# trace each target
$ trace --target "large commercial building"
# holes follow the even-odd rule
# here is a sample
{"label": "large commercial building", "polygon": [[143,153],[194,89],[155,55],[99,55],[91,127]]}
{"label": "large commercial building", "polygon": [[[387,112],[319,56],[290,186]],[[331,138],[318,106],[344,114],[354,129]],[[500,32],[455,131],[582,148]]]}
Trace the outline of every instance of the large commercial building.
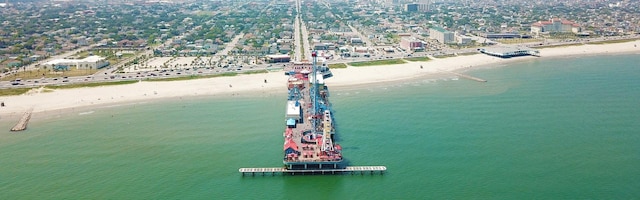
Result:
{"label": "large commercial building", "polygon": [[454,33],[446,30],[442,28],[438,27],[433,27],[431,28],[430,29],[430,38],[439,41],[440,43],[447,44],[455,42]]}
{"label": "large commercial building", "polygon": [[400,46],[401,48],[407,50],[417,51],[421,51],[424,50],[424,46],[423,42],[415,38],[409,37],[404,37],[401,39]]}
{"label": "large commercial building", "polygon": [[581,30],[580,26],[576,23],[568,20],[558,19],[559,18],[554,18],[547,21],[539,21],[531,25],[531,33],[537,35],[541,34],[541,33],[564,32],[568,32],[579,33]]}
{"label": "large commercial building", "polygon": [[415,3],[405,4],[404,7],[404,11],[409,12],[425,12],[429,10],[429,6],[428,2],[426,3],[422,2],[420,3]]}
{"label": "large commercial building", "polygon": [[109,65],[109,63],[105,58],[98,56],[91,56],[81,59],[57,59],[47,62],[44,64],[45,66],[56,67],[61,67],[65,68],[72,67],[76,67],[76,69],[98,69]]}
{"label": "large commercial building", "polygon": [[456,34],[455,39],[456,39],[456,43],[459,44],[465,45],[470,43],[472,42],[472,38],[464,35],[460,35]]}
{"label": "large commercial building", "polygon": [[417,12],[419,7],[419,4],[405,4],[405,11],[408,12]]}

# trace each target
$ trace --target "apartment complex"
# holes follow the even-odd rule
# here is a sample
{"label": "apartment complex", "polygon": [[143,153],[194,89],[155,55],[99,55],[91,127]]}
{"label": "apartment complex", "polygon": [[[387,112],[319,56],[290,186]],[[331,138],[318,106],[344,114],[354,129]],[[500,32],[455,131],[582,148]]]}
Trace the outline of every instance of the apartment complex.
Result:
{"label": "apartment complex", "polygon": [[415,38],[411,37],[404,37],[401,39],[400,46],[401,48],[407,50],[418,51],[422,51],[424,50],[424,46],[423,42]]}
{"label": "apartment complex", "polygon": [[434,39],[441,43],[446,44],[452,43],[455,42],[454,33],[446,30],[440,27],[433,27],[431,28],[430,29],[430,39]]}

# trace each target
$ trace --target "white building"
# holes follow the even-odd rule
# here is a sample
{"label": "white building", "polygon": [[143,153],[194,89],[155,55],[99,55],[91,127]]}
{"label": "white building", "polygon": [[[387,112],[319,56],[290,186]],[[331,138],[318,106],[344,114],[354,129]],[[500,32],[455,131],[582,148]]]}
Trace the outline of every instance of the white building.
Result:
{"label": "white building", "polygon": [[47,62],[43,65],[53,67],[57,66],[61,66],[76,67],[76,69],[98,69],[109,65],[109,63],[105,58],[98,56],[91,56],[81,59],[57,59],[50,61]]}
{"label": "white building", "polygon": [[350,39],[351,44],[363,44],[363,40],[361,38],[355,37]]}
{"label": "white building", "polygon": [[442,28],[438,27],[433,27],[431,28],[430,29],[430,38],[439,41],[440,43],[447,44],[455,42],[454,33],[446,30]]}
{"label": "white building", "polygon": [[559,32],[570,32],[577,33],[581,31],[580,25],[574,22],[567,20],[557,19],[559,18],[554,18],[548,21],[539,21],[531,25],[531,33],[535,35],[538,35],[542,33]]}
{"label": "white building", "polygon": [[471,43],[472,39],[473,38],[463,35],[457,34],[455,35],[456,43],[459,44],[467,44]]}

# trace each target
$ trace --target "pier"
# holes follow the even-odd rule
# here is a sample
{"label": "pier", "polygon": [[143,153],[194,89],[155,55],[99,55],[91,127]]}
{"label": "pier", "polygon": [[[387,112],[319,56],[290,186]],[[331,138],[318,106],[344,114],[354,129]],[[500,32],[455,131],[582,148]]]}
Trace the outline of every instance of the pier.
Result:
{"label": "pier", "polygon": [[264,176],[265,175],[286,175],[288,174],[293,175],[298,174],[302,175],[311,174],[323,174],[321,175],[330,174],[362,174],[360,175],[369,174],[378,174],[383,175],[387,168],[384,166],[349,166],[342,169],[299,169],[293,170],[282,167],[280,168],[240,168],[239,171],[243,176],[248,175],[254,176],[257,174]]}
{"label": "pier", "polygon": [[479,51],[480,52],[485,54],[502,58],[508,58],[522,56],[527,56],[529,55],[538,57],[541,55],[540,54],[539,50],[533,49],[527,47],[513,46],[502,46],[500,47],[494,47],[483,49],[478,49]]}
{"label": "pier", "polygon": [[475,81],[480,82],[486,82],[488,81],[477,77],[476,77],[464,74],[448,71],[442,71],[441,69],[441,72],[444,72],[453,74],[460,77]]}
{"label": "pier", "polygon": [[294,62],[285,67],[285,74],[288,78],[287,85],[288,93],[284,121],[284,130],[281,134],[284,138],[282,162],[285,166],[270,168],[240,168],[239,172],[244,176],[248,174],[252,176],[269,174],[292,175],[304,175],[357,174],[384,174],[387,168],[383,166],[345,166],[342,155],[342,147],[336,143],[334,136],[336,133],[335,124],[329,99],[329,92],[324,80],[333,76],[327,66],[317,66],[317,52],[313,51],[311,55],[313,59],[312,63],[306,62]]}
{"label": "pier", "polygon": [[26,130],[27,126],[28,123],[31,117],[31,116],[33,109],[29,109],[31,110],[26,111],[15,126],[10,130],[13,131],[21,131]]}

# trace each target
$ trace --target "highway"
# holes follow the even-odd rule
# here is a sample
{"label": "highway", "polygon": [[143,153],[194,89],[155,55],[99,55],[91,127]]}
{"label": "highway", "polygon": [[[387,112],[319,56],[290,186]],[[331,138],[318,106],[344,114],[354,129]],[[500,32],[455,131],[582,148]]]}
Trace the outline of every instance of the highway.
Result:
{"label": "highway", "polygon": [[[263,70],[272,68],[273,65],[262,64],[264,65],[255,65],[233,68],[221,68],[210,66],[210,67],[178,69],[171,69],[152,71],[144,71],[128,73],[98,73],[93,75],[87,76],[64,77],[32,79],[28,80],[21,80],[16,82],[4,81],[0,81],[0,88],[38,87],[48,85],[64,85],[76,83],[106,82],[110,82],[126,80],[139,80],[163,78],[171,78],[189,76],[194,75],[203,76],[226,73],[230,72],[241,73],[249,71]],[[16,83],[19,85],[12,85],[12,83]]]}
{"label": "highway", "polygon": [[302,60],[309,60],[309,62],[312,58],[311,57],[312,52],[311,54],[312,49],[310,44],[309,42],[309,38],[308,29],[307,29],[305,24],[304,21],[300,21],[301,23],[301,27],[300,31],[302,32],[302,40],[304,52],[304,59]]}
{"label": "highway", "polygon": [[293,35],[294,41],[294,46],[293,50],[294,52],[294,56],[291,60],[297,61],[301,61],[302,57],[302,51],[303,47],[300,44],[302,38],[300,38],[301,31],[300,6],[301,0],[296,0],[295,4],[296,8],[296,15],[294,23],[294,31]]}

